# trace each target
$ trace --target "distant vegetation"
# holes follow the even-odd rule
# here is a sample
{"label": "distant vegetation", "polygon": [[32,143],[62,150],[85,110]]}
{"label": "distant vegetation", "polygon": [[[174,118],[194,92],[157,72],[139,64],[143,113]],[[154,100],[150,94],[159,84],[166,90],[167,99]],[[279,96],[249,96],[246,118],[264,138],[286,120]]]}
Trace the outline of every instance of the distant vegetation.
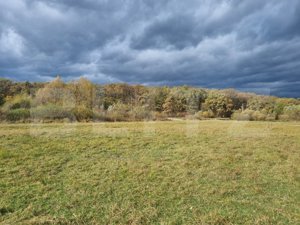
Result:
{"label": "distant vegetation", "polygon": [[14,82],[6,79],[0,79],[0,120],[11,122],[26,122],[35,121],[40,122],[63,121],[129,121],[152,120],[163,120],[169,117],[179,117],[197,119],[220,118],[231,118],[237,120],[273,121],[278,120],[300,120],[300,100],[291,98],[280,98],[272,96],[265,96],[248,93],[239,92],[233,89],[215,90],[191,87],[187,86],[171,87],[147,87],[140,85],[129,85],[124,83],[101,85],[95,84],[84,78],[67,83],[65,83],[58,77],[49,83]]}

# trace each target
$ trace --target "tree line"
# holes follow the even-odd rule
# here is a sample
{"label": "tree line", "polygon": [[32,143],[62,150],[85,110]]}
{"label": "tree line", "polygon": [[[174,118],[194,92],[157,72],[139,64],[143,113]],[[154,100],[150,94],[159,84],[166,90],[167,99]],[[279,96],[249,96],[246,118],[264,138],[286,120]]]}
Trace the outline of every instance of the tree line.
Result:
{"label": "tree line", "polygon": [[241,92],[231,89],[216,90],[186,86],[170,87],[151,87],[139,85],[131,85],[123,83],[118,83],[101,85],[93,83],[84,78],[66,83],[59,77],[52,81],[45,83],[16,82],[6,79],[0,79],[0,120],[9,122],[54,121],[129,121],[152,120],[164,120],[170,117],[181,117],[195,119],[224,118],[240,120],[300,120],[300,100],[293,98],[280,98],[272,96],[266,96],[249,93]]}

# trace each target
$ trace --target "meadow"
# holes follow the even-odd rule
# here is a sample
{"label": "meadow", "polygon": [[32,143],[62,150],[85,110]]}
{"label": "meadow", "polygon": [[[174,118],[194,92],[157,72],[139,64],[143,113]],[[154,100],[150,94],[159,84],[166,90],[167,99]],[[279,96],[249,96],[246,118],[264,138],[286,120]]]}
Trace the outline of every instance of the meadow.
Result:
{"label": "meadow", "polygon": [[258,122],[236,121],[188,121],[92,123],[10,124],[0,124],[0,224],[250,224],[300,224],[300,122]]}

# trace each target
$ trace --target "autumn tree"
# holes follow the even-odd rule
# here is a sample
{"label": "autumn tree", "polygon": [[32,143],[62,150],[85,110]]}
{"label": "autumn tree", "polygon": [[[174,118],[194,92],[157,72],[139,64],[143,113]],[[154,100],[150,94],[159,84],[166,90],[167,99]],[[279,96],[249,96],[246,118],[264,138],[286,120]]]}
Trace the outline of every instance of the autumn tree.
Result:
{"label": "autumn tree", "polygon": [[208,95],[207,99],[206,99],[204,104],[206,109],[207,109],[213,112],[216,117],[230,117],[231,113],[232,115],[233,104],[232,100],[224,95],[224,94],[216,92],[217,91],[211,91]]}
{"label": "autumn tree", "polygon": [[74,81],[68,85],[68,87],[71,91],[72,95],[74,96],[75,106],[78,107],[85,107],[91,109],[93,108],[96,91],[94,84],[92,83],[88,80],[82,77],[78,80]]}
{"label": "autumn tree", "polygon": [[109,84],[105,85],[95,84],[84,78],[69,83],[65,83],[58,77],[49,83],[14,82],[6,79],[0,79],[0,92],[1,118],[7,119],[9,117],[11,121],[27,118],[28,113],[36,116],[36,118],[61,119],[66,117],[71,120],[88,121],[98,118],[110,120],[139,120],[153,118],[158,118],[157,115],[164,117],[167,115],[172,116],[184,116],[187,114],[195,114],[200,118],[223,117],[230,117],[234,111],[233,118],[248,118],[252,120],[298,119],[300,99],[279,98],[271,96],[265,96],[248,93],[239,92],[233,89],[217,90],[210,90],[185,86],[171,87],[147,87],[140,85],[118,84]]}
{"label": "autumn tree", "polygon": [[134,85],[133,87],[132,85],[133,91],[133,97],[134,101],[132,101],[132,104],[135,105],[144,105],[148,104],[149,98],[149,89],[144,86],[140,85]]}
{"label": "autumn tree", "polygon": [[118,102],[126,104],[132,104],[134,100],[134,94],[135,96],[134,90],[131,85],[125,84],[109,84],[104,86],[104,108],[107,109],[108,109],[108,107]]}
{"label": "autumn tree", "polygon": [[187,87],[174,87],[176,88],[172,88],[165,101],[163,105],[163,112],[164,112],[170,115],[177,115],[175,114],[186,112],[187,107],[186,88]]}
{"label": "autumn tree", "polygon": [[276,103],[276,98],[271,96],[255,96],[251,98],[250,98],[247,104],[248,109],[258,111],[260,111],[266,114],[273,114],[275,109]]}
{"label": "autumn tree", "polygon": [[233,104],[233,110],[242,110],[246,109],[248,100],[250,99],[253,94],[252,95],[247,93],[242,93],[237,91],[233,89],[226,89],[219,91],[222,93],[227,97],[231,99]]}
{"label": "autumn tree", "polygon": [[169,115],[173,115],[177,112],[178,112],[176,105],[177,105],[177,101],[174,96],[169,96],[165,101],[165,103],[163,105],[163,112]]}
{"label": "autumn tree", "polygon": [[68,104],[73,101],[70,98],[70,93],[67,92],[65,83],[61,80],[61,79],[58,75],[58,77],[54,79],[54,80],[47,84],[46,84],[44,88],[38,90],[36,96],[36,100],[37,104],[50,104],[61,105]]}
{"label": "autumn tree", "polygon": [[157,87],[153,89],[152,90],[151,95],[153,99],[153,105],[154,103],[153,109],[156,111],[161,112],[165,109],[164,108],[163,106],[167,98],[169,93],[170,93],[170,89],[167,87]]}
{"label": "autumn tree", "polygon": [[200,89],[193,88],[188,90],[186,96],[187,107],[186,107],[188,112],[192,114],[196,113],[197,112],[201,109],[201,105],[205,100],[207,94],[204,90]]}

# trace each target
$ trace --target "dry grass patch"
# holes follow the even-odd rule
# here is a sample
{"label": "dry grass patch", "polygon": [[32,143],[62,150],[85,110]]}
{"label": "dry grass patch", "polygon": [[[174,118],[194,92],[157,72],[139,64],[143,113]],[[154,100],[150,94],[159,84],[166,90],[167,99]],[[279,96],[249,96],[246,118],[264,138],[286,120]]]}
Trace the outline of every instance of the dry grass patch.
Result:
{"label": "dry grass patch", "polygon": [[296,224],[300,223],[300,191],[299,165],[300,159],[300,126],[296,123],[213,121],[179,121],[157,122],[111,123],[38,124],[0,125],[0,224]]}

